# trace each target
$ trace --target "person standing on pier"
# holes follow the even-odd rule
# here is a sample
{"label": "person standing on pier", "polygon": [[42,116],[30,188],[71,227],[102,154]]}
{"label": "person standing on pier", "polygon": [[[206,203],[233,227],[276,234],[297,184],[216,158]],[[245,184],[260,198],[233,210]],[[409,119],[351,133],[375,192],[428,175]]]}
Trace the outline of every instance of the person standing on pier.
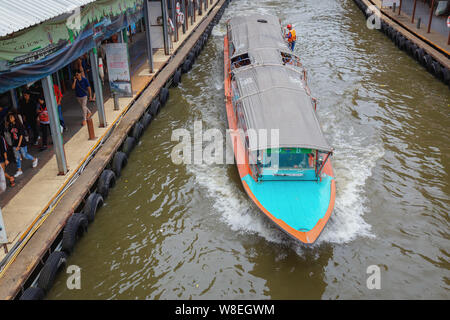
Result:
{"label": "person standing on pier", "polygon": [[12,145],[14,153],[16,160],[17,171],[14,177],[16,178],[24,173],[21,168],[21,158],[27,159],[33,161],[32,166],[33,168],[37,166],[38,162],[38,158],[36,158],[29,154],[27,150],[27,145],[26,147],[24,139],[25,133],[25,129],[20,120],[14,113],[9,113],[7,120],[8,120],[7,125],[8,131],[11,135]]}
{"label": "person standing on pier", "polygon": [[48,112],[45,102],[44,97],[39,97],[38,100],[37,111],[40,124],[42,139],[42,145],[40,149],[40,151],[46,150],[47,148],[47,144],[48,134],[50,131],[50,124]]}
{"label": "person standing on pier", "polygon": [[288,32],[286,35],[287,40],[289,44],[291,51],[294,51],[296,40],[296,30],[291,26],[293,25],[289,24],[287,26]]}
{"label": "person standing on pier", "polygon": [[24,121],[24,124],[30,135],[32,135],[32,142],[35,146],[38,143],[39,135],[36,118],[37,117],[36,108],[36,101],[31,98],[31,94],[28,90],[23,93],[23,99],[21,100],[19,105],[20,107],[19,111]]}
{"label": "person standing on pier", "polygon": [[92,113],[87,107],[88,95],[89,93],[89,101],[93,101],[92,95],[92,91],[88,80],[84,77],[82,77],[81,71],[77,70],[72,86],[72,89],[75,90],[77,99],[80,104],[83,113],[83,117],[82,126],[86,125],[86,119],[90,117]]}

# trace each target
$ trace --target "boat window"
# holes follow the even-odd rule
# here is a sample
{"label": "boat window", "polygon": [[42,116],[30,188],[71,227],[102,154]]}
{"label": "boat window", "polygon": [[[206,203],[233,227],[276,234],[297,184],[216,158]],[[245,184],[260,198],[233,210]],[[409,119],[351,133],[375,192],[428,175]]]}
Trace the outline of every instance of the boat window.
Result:
{"label": "boat window", "polygon": [[[315,154],[312,149],[294,148],[281,148],[277,149],[267,149],[264,153],[261,161],[261,166],[265,168],[292,169],[314,169],[315,158]],[[261,160],[260,156],[258,160]]]}
{"label": "boat window", "polygon": [[297,66],[298,67],[302,67],[302,65],[299,59],[299,58],[294,55],[287,53],[281,52],[281,56],[283,64],[284,65],[288,64],[289,65]]}
{"label": "boat window", "polygon": [[231,59],[231,70],[242,67],[248,65],[252,64],[251,63],[250,59],[247,53],[240,55],[235,57]]}

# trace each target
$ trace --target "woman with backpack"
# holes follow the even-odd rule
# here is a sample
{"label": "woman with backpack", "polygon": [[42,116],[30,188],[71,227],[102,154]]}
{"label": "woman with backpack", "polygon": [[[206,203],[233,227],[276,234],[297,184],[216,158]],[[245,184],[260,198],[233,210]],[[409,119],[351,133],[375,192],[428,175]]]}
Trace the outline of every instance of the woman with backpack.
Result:
{"label": "woman with backpack", "polygon": [[16,178],[23,174],[21,167],[21,158],[32,160],[32,168],[36,167],[38,163],[38,159],[29,154],[25,142],[25,129],[19,118],[13,113],[9,113],[7,117],[7,131],[10,132],[12,145],[16,161],[17,171],[13,178]]}

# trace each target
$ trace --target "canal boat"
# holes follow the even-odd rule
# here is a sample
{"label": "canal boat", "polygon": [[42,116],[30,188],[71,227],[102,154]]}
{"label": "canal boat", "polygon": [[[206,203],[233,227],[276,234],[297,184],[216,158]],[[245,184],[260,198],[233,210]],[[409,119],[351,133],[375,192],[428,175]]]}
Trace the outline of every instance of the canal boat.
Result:
{"label": "canal boat", "polygon": [[284,231],[295,239],[308,244],[314,243],[327,223],[334,208],[336,188],[331,161],[333,150],[324,137],[316,112],[316,100],[312,96],[306,80],[306,72],[299,59],[289,48],[283,36],[283,30],[279,20],[275,15],[255,15],[235,17],[227,22],[227,30],[224,40],[224,54],[226,111],[235,160],[243,186],[247,194],[263,213]]}

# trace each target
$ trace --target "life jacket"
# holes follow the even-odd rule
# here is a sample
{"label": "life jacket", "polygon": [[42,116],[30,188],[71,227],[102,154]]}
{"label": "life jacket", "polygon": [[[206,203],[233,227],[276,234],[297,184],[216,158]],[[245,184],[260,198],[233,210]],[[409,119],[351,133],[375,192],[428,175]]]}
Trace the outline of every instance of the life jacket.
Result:
{"label": "life jacket", "polygon": [[49,118],[47,109],[45,105],[44,106],[40,105],[39,108],[39,121],[42,123],[47,123],[49,122]]}
{"label": "life jacket", "polygon": [[292,42],[296,41],[296,33],[295,29],[291,29],[288,34],[288,42]]}

